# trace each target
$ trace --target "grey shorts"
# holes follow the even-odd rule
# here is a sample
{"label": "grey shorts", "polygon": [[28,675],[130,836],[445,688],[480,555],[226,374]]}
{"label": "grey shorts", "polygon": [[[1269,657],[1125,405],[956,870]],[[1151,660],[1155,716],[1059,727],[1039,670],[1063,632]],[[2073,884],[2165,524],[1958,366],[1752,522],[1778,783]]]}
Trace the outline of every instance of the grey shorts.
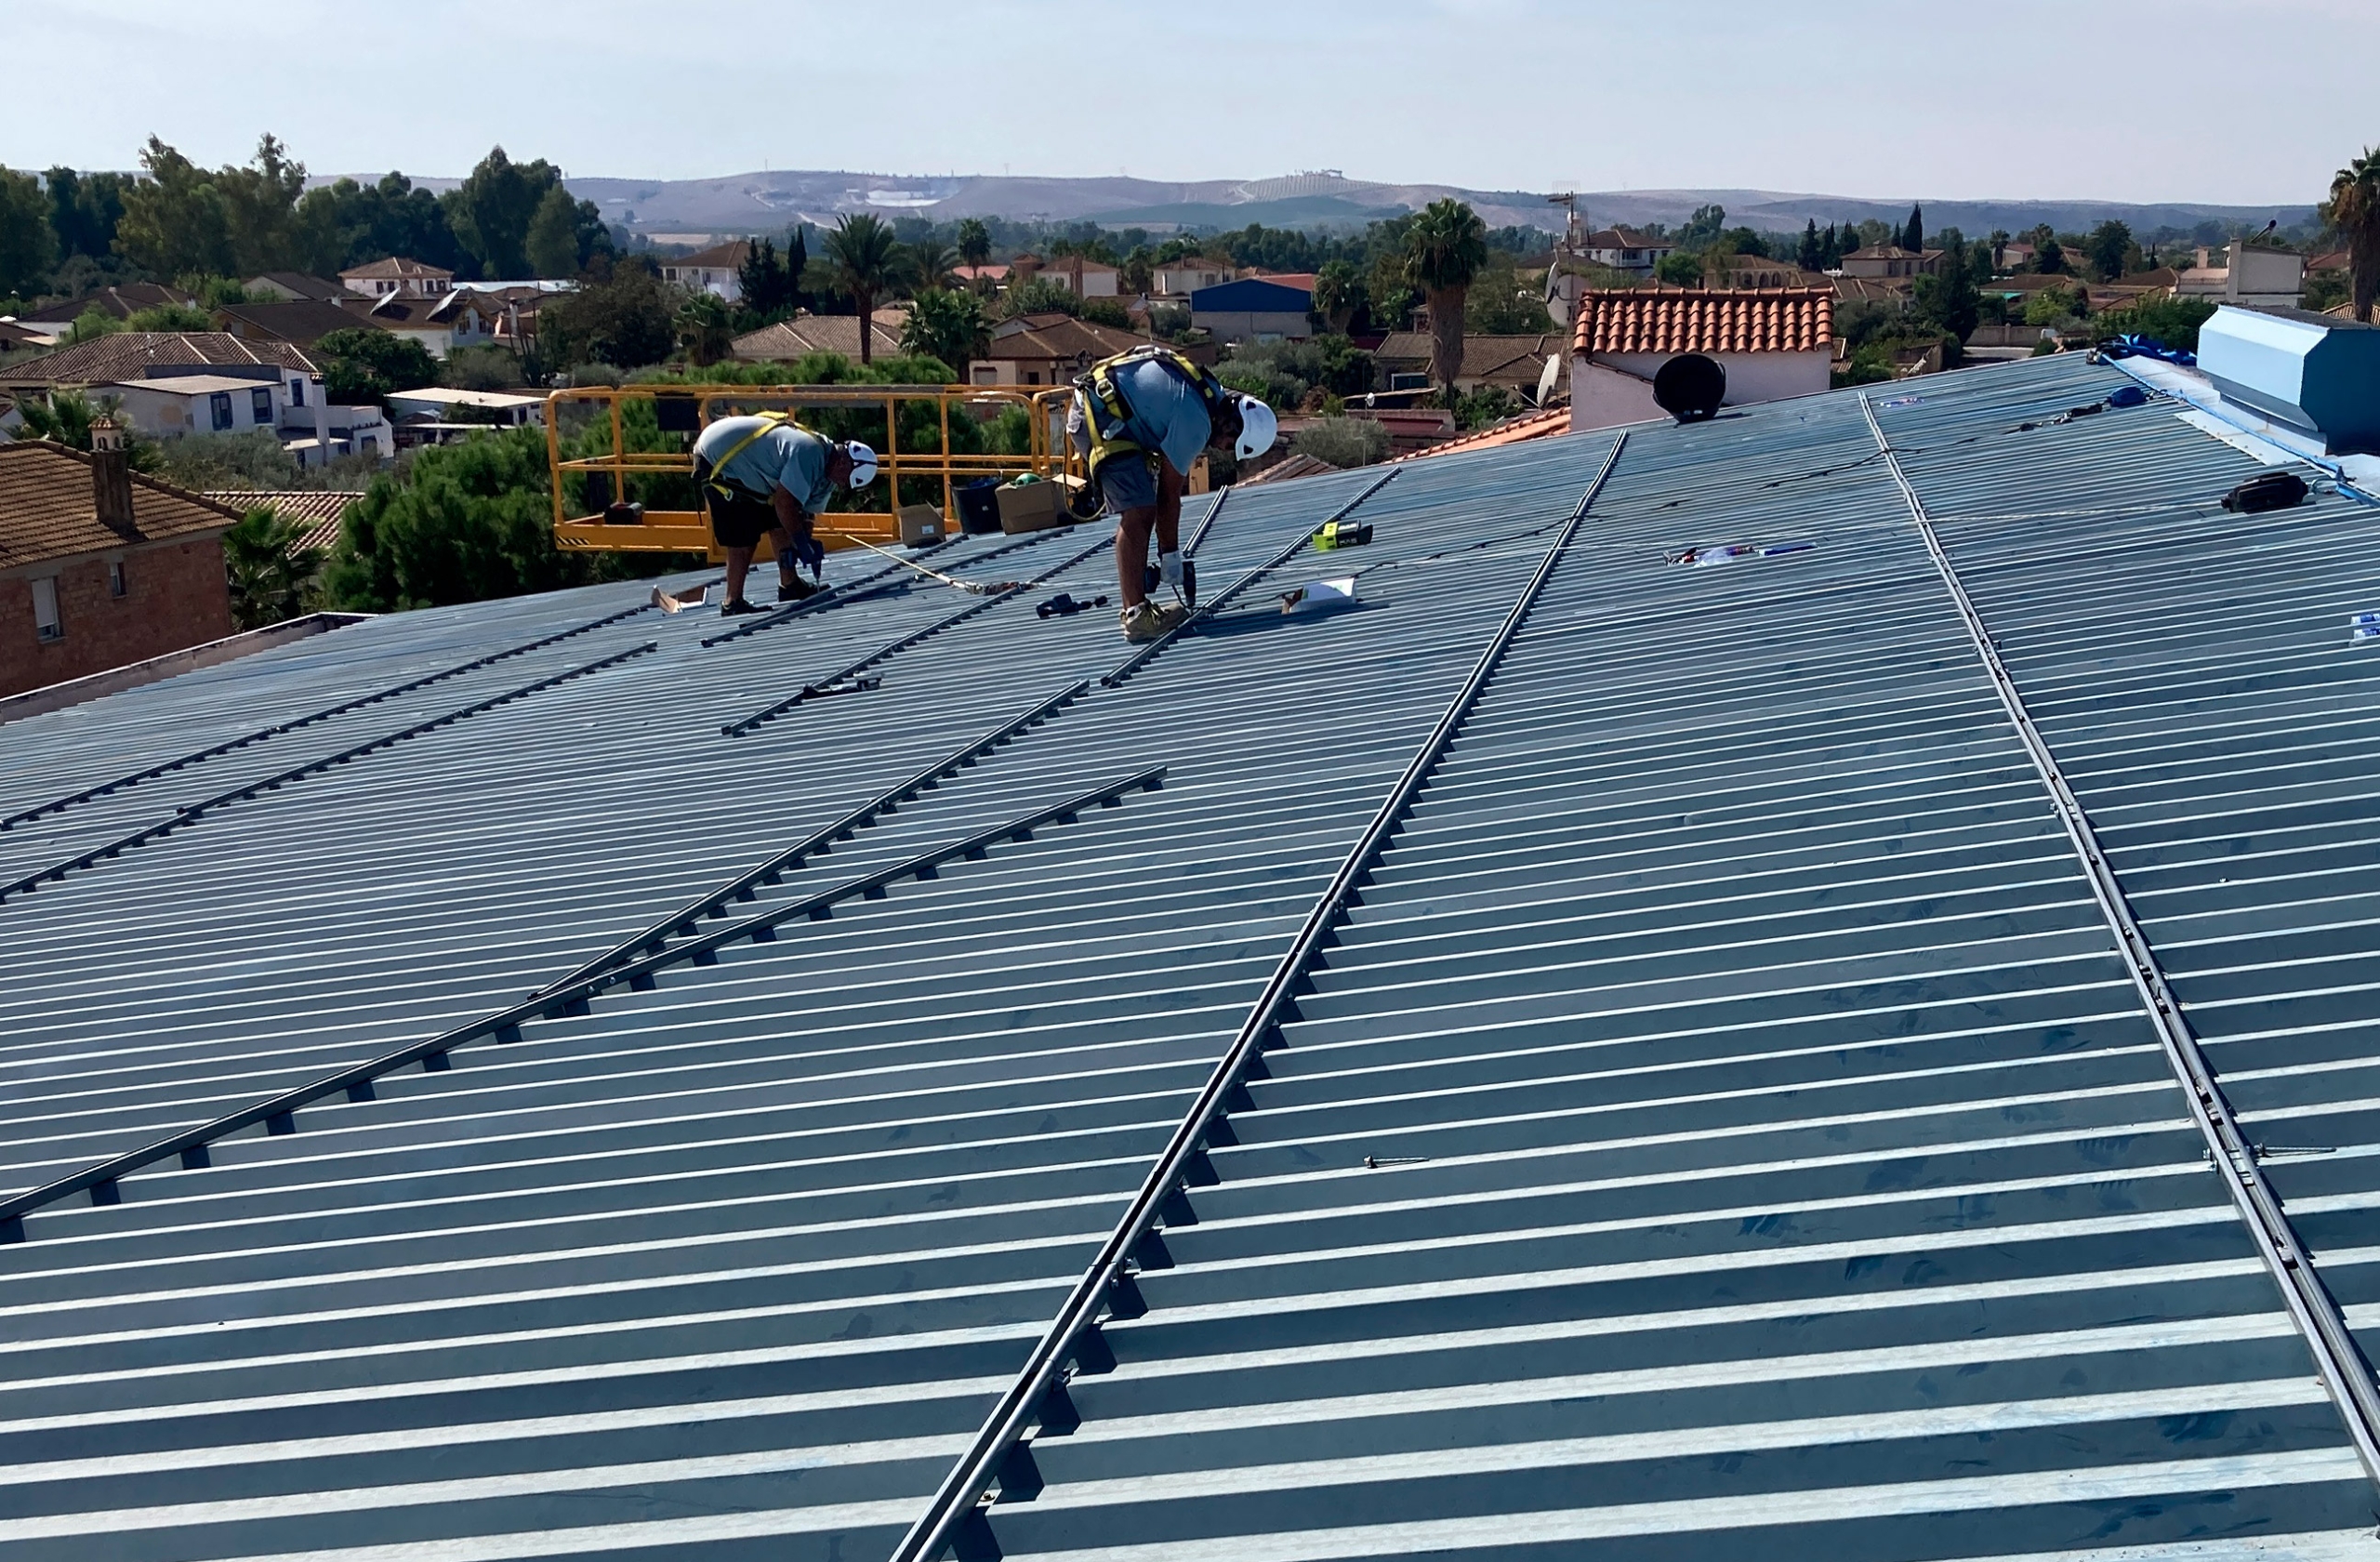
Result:
{"label": "grey shorts", "polygon": [[1158,501],[1158,488],[1155,468],[1156,457],[1135,457],[1118,454],[1102,464],[1099,473],[1100,488],[1109,509],[1118,514],[1130,509],[1155,507]]}
{"label": "grey shorts", "polygon": [[[1150,456],[1138,459],[1120,455],[1110,457],[1099,470],[1099,486],[1109,510],[1118,514],[1129,509],[1154,507],[1158,497],[1155,461],[1160,457]],[[1078,457],[1088,458],[1093,447],[1079,391],[1069,406],[1066,427],[1069,441]]]}

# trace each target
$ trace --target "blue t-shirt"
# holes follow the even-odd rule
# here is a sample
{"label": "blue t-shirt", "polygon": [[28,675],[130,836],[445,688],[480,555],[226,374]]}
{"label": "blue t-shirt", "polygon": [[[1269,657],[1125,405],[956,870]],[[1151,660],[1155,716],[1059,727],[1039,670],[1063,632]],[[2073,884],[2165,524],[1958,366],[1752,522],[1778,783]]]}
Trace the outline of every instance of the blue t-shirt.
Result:
{"label": "blue t-shirt", "polygon": [[[775,486],[783,486],[804,510],[813,515],[822,513],[832,493],[826,469],[832,445],[822,437],[786,424],[753,417],[723,418],[709,425],[696,440],[693,453],[713,464],[713,477],[755,496],[768,496]],[[720,458],[760,427],[768,430],[721,466]]]}
{"label": "blue t-shirt", "polygon": [[1161,454],[1170,467],[1185,478],[1212,436],[1211,420],[1197,389],[1159,360],[1146,360],[1125,366],[1114,376],[1116,386],[1130,415],[1122,430],[1122,437],[1140,447]]}

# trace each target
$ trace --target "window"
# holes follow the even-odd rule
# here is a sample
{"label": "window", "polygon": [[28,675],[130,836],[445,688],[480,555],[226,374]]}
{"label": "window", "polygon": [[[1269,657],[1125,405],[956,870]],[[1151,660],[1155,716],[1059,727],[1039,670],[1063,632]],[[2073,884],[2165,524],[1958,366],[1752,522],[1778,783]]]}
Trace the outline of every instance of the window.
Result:
{"label": "window", "polygon": [[307,405],[305,379],[301,377],[293,378],[289,383],[289,403],[291,406],[302,408]]}
{"label": "window", "polygon": [[53,642],[62,639],[63,632],[60,615],[56,577],[43,577],[31,580],[33,613],[37,641]]}
{"label": "window", "polygon": [[231,430],[233,426],[233,417],[231,398],[229,392],[211,392],[209,398],[212,428],[218,431]]}
{"label": "window", "polygon": [[112,561],[108,563],[108,584],[111,597],[121,599],[126,595],[126,584],[124,563],[120,561]]}
{"label": "window", "polygon": [[258,425],[271,425],[273,415],[271,390],[259,388],[252,391],[252,421]]}

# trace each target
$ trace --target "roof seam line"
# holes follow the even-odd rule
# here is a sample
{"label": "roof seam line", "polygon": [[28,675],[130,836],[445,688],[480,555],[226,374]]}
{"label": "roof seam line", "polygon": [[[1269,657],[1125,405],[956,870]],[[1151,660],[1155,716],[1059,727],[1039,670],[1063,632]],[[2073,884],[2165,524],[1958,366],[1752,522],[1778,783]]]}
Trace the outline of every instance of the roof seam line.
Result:
{"label": "roof seam line", "polygon": [[274,736],[287,734],[603,628],[651,609],[648,602],[495,653],[174,759],[0,819],[0,833],[19,825],[99,798]]}
{"label": "roof seam line", "polygon": [[1863,416],[1977,654],[1984,664],[2005,712],[2036,769],[2161,1043],[2210,1157],[2309,1352],[2370,1481],[2380,1487],[2380,1392],[2334,1298],[2317,1275],[2280,1199],[2261,1172],[2254,1144],[2246,1136],[2160,964],[2150,940],[2137,922],[2079,797],[2071,788],[2031,714],[1875,413],[1869,393],[1858,397]]}
{"label": "roof seam line", "polygon": [[[1185,1186],[1215,1180],[1205,1148],[1245,1088],[1243,1081],[1267,1046],[1278,1043],[1277,1017],[1486,688],[1620,459],[1628,437],[1623,430],[1614,440],[1600,468],[1466,677],[1308,913],[1235,1037],[1101,1249],[971,1444],[892,1554],[888,1562],[931,1562],[954,1543],[963,1556],[999,1555],[979,1500],[996,1480],[1012,1496],[1030,1496],[1040,1487],[1025,1436],[1036,1416],[1054,1431],[1079,1423],[1059,1371],[1070,1358],[1084,1371],[1111,1369],[1114,1353],[1098,1332],[1099,1310],[1131,1317],[1147,1310],[1128,1265],[1170,1215],[1177,1222],[1192,1221]],[[1288,560],[1313,535],[1308,531],[1288,549],[1235,583],[1234,590]],[[1384,477],[1342,509],[1342,516],[1389,480]]]}

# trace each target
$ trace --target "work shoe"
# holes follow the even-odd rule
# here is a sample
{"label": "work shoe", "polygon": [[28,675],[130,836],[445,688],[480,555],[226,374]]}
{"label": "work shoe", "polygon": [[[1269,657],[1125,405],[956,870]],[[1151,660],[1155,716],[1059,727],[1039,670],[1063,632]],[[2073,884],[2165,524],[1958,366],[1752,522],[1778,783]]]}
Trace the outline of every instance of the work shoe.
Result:
{"label": "work shoe", "polygon": [[1135,606],[1124,609],[1119,616],[1122,631],[1127,642],[1138,643],[1156,641],[1178,627],[1187,616],[1187,610],[1175,606],[1161,607],[1153,602],[1144,601]]}
{"label": "work shoe", "polygon": [[787,580],[781,579],[775,598],[780,602],[799,602],[815,594],[821,588],[797,577]]}
{"label": "work shoe", "polygon": [[743,599],[737,598],[723,603],[720,611],[722,616],[738,616],[762,613],[764,609]]}

